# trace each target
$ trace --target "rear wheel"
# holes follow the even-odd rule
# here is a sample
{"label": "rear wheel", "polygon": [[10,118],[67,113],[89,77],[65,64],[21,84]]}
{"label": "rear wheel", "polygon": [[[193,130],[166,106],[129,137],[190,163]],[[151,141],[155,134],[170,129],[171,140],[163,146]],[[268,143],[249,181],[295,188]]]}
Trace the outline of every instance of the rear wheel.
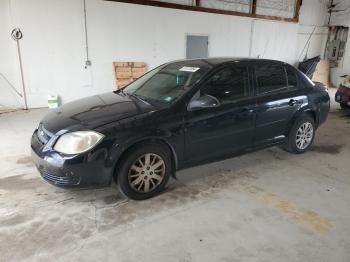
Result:
{"label": "rear wheel", "polygon": [[287,151],[293,153],[298,154],[303,153],[309,149],[313,142],[315,135],[315,123],[312,117],[308,115],[303,115],[297,119],[291,129],[287,137],[288,140],[283,148]]}
{"label": "rear wheel", "polygon": [[136,200],[143,200],[154,196],[160,193],[164,188],[169,178],[172,171],[170,150],[164,145],[147,143],[139,146],[127,154],[122,161],[118,173],[118,185],[122,193],[129,198]]}

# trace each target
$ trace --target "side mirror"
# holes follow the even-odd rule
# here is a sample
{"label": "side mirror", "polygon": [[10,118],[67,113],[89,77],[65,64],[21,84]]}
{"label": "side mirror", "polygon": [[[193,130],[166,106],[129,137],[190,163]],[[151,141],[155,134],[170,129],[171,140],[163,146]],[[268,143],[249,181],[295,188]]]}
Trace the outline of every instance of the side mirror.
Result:
{"label": "side mirror", "polygon": [[188,110],[190,111],[207,108],[211,108],[218,107],[220,104],[219,100],[213,96],[205,94],[206,95],[201,96],[198,98],[191,101],[188,106]]}

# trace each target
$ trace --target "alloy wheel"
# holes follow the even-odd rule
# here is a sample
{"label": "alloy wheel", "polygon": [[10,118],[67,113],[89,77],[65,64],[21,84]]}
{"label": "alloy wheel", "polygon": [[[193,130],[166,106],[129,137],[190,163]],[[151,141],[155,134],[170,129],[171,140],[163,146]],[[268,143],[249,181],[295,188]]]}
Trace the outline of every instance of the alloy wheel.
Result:
{"label": "alloy wheel", "polygon": [[296,133],[296,145],[299,150],[305,150],[310,144],[312,142],[314,130],[313,129],[313,125],[309,122],[304,122],[299,128]]}
{"label": "alloy wheel", "polygon": [[142,193],[147,193],[152,191],[159,185],[160,185],[164,178],[166,169],[164,160],[160,156],[156,154],[151,153],[147,153],[137,158],[129,168],[128,177],[129,184],[134,191]]}

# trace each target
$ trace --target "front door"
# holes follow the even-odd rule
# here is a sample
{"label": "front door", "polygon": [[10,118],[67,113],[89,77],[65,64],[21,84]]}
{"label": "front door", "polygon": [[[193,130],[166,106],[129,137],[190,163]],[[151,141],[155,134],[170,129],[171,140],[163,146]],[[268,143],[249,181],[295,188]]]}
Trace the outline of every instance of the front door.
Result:
{"label": "front door", "polygon": [[254,125],[255,115],[254,111],[255,107],[255,101],[251,94],[249,79],[248,68],[243,64],[229,65],[218,70],[202,87],[197,95],[200,96],[205,94],[210,95],[218,99],[220,103],[218,107],[188,111],[185,117],[185,142],[186,158],[187,162],[195,162],[232,153],[243,149],[252,145],[254,129]]}

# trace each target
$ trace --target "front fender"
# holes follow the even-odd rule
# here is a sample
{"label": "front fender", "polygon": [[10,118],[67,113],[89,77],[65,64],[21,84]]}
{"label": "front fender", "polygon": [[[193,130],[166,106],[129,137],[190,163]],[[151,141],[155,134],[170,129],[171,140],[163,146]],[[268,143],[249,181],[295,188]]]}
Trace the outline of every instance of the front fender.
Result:
{"label": "front fender", "polygon": [[179,168],[183,154],[184,147],[183,145],[184,141],[183,137],[182,132],[170,132],[170,131],[153,128],[149,128],[148,130],[143,130],[142,135],[137,131],[133,132],[132,130],[127,131],[124,135],[123,132],[119,132],[120,136],[117,136],[113,139],[111,139],[111,146],[109,150],[108,156],[108,160],[107,166],[112,166],[115,173],[118,164],[123,156],[127,151],[132,149],[133,147],[142,143],[151,141],[163,143],[168,146],[172,154],[173,166],[174,171],[172,175],[176,179],[175,171]]}

